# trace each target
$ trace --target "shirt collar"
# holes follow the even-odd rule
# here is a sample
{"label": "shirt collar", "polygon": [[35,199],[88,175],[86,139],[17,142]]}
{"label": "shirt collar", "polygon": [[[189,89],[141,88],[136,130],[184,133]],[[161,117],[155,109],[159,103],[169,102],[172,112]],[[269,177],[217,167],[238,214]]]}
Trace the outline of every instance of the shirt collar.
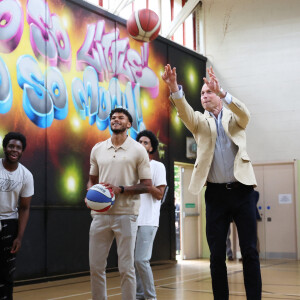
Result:
{"label": "shirt collar", "polygon": [[222,119],[224,106],[223,106],[219,114],[218,113],[218,118],[216,118],[214,114],[212,112],[208,112],[210,116],[212,116],[215,120],[219,120]]}
{"label": "shirt collar", "polygon": [[110,137],[107,141],[107,149],[113,148],[117,149],[121,148],[125,150],[127,150],[129,146],[130,141],[130,137],[128,135],[127,137],[123,144],[118,147],[115,147],[112,143],[111,139]]}

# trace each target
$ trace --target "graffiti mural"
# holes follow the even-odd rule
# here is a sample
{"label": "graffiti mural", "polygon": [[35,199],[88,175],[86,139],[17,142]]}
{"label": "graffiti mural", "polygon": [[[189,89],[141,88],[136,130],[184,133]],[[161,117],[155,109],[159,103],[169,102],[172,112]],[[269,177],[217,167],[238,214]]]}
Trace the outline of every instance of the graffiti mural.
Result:
{"label": "graffiti mural", "polygon": [[[77,2],[54,0],[50,1],[36,0],[1,0],[0,5],[0,137],[9,131],[21,131],[28,139],[28,147],[24,155],[24,163],[34,173],[43,174],[42,178],[47,178],[46,185],[52,186],[47,192],[48,204],[80,204],[85,191],[85,184],[88,176],[89,154],[94,144],[110,137],[109,113],[114,107],[126,107],[133,116],[133,123],[129,133],[134,139],[138,132],[146,128],[159,135],[161,145],[165,145],[159,155],[164,158],[167,147],[169,107],[168,92],[160,80],[166,60],[167,52],[165,45],[157,40],[151,43],[140,43],[130,38],[126,30],[125,22],[121,23],[109,18],[99,9],[88,9]],[[34,200],[42,204],[44,200]]]}

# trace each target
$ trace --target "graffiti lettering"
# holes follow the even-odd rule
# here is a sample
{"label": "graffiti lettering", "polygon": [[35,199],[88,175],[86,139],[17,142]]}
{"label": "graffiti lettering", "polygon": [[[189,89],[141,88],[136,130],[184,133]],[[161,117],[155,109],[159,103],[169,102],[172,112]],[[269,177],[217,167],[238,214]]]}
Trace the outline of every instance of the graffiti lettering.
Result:
{"label": "graffiti lettering", "polygon": [[46,59],[51,66],[57,67],[63,71],[67,71],[70,70],[71,64],[71,46],[68,34],[62,27],[59,17],[55,14],[51,14],[47,3],[42,0],[28,0],[27,5],[27,21],[30,26],[30,40],[33,51],[36,57],[42,60]]}
{"label": "graffiti lettering", "polygon": [[[119,39],[120,33],[118,28],[110,32],[105,33],[105,21],[102,20],[88,26],[84,42],[77,53],[76,65],[78,70],[83,71],[83,79],[75,78],[72,83],[72,98],[75,108],[81,119],[88,118],[90,125],[96,124],[97,128],[102,131],[110,127],[109,116],[112,109],[116,107],[122,107],[127,108],[133,117],[131,136],[135,137],[139,131],[145,129],[140,101],[140,88],[146,89],[153,99],[158,96],[159,81],[155,73],[148,67],[149,51],[149,44],[144,42],[140,53],[130,48],[129,38]],[[27,0],[27,20],[30,30],[30,43],[36,58],[28,55],[20,56],[17,62],[17,80],[19,85],[23,90],[23,107],[26,114],[33,123],[42,128],[50,127],[54,119],[61,120],[66,118],[68,113],[68,96],[66,86],[61,71],[69,71],[71,67],[71,47],[68,32],[62,28],[60,18],[55,14],[51,14],[46,0]],[[18,0],[0,0],[0,51],[8,53],[14,50],[19,43],[23,32],[24,22],[23,10]],[[4,114],[12,108],[12,85],[9,73],[5,62],[0,57],[0,113]],[[44,65],[50,65],[44,75],[36,59],[41,60]],[[107,90],[98,83],[105,80],[109,82],[109,86]],[[120,82],[126,83],[125,91],[121,90]]]}
{"label": "graffiti lettering", "polygon": [[54,67],[49,67],[44,77],[37,62],[31,55],[24,55],[19,58],[17,62],[17,77],[19,86],[23,89],[23,107],[26,114],[31,121],[41,128],[46,128],[51,126],[54,118],[60,120],[66,118],[68,111],[68,97],[65,82],[59,70]]}
{"label": "graffiti lettering", "polygon": [[1,24],[0,29],[0,52],[5,53],[9,53],[13,51],[18,45],[20,41],[23,31],[24,23],[24,19],[23,10],[19,2],[15,0],[2,0],[0,3],[0,20]]}
{"label": "graffiti lettering", "polygon": [[12,85],[9,73],[6,65],[0,56],[0,113],[3,114],[7,113],[10,109],[12,105],[13,94],[12,91]]}
{"label": "graffiti lettering", "polygon": [[102,20],[94,24],[90,24],[87,29],[87,33],[83,44],[77,53],[77,69],[83,71],[86,66],[90,65],[97,71],[98,75],[99,81],[109,80],[113,77],[117,77],[124,78],[128,81],[135,83],[148,90],[152,98],[156,98],[158,96],[159,86],[159,81],[155,73],[148,67],[149,49],[149,44],[145,42],[141,48],[141,55],[136,51],[129,48],[129,38],[119,39],[119,29],[117,28],[108,34],[104,32],[105,22]]}
{"label": "graffiti lettering", "polygon": [[143,122],[142,111],[140,101],[140,88],[138,83],[133,89],[130,83],[127,83],[124,94],[121,90],[120,84],[116,78],[112,78],[109,83],[109,88],[106,90],[98,85],[98,78],[96,70],[89,66],[84,70],[82,82],[79,78],[75,78],[72,83],[72,97],[74,105],[81,119],[89,118],[89,124],[93,124],[96,123],[99,130],[105,130],[110,124],[109,119],[109,115],[112,109],[116,107],[124,107],[130,112],[133,118],[133,123],[130,132],[131,137],[135,138],[138,132],[145,129],[145,126]]}
{"label": "graffiti lettering", "polygon": [[80,118],[84,121],[87,116],[89,119],[89,124],[92,125],[96,122],[96,115],[98,111],[99,102],[98,99],[98,82],[97,75],[95,71],[92,67],[87,67],[83,74],[83,82],[77,78],[73,79],[72,86],[72,97],[74,105],[76,110],[79,114]]}

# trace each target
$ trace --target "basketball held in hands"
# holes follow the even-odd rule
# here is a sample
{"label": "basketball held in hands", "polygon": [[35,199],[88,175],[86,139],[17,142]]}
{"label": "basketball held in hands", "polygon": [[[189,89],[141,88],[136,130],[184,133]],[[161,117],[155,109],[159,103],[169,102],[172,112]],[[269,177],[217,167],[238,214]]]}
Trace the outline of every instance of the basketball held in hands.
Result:
{"label": "basketball held in hands", "polygon": [[85,202],[88,208],[95,211],[99,212],[103,212],[107,211],[114,205],[115,197],[115,196],[112,190],[108,188],[104,185],[100,183],[94,185],[88,190],[86,195]]}

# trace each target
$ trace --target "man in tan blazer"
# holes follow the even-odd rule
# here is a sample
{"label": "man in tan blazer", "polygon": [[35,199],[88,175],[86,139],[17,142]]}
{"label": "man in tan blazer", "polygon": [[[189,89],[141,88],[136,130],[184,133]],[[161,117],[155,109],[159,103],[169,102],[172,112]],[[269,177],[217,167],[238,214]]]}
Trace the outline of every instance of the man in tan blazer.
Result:
{"label": "man in tan blazer", "polygon": [[261,300],[261,279],[259,257],[256,247],[257,236],[256,225],[256,205],[253,187],[257,185],[252,165],[246,150],[246,137],[245,130],[250,118],[249,112],[244,104],[222,89],[216,77],[212,68],[208,69],[209,79],[203,77],[204,83],[201,93],[201,103],[205,112],[194,111],[185,98],[182,87],[177,84],[176,68],[166,65],[162,78],[169,87],[171,94],[170,99],[176,108],[181,119],[193,135],[197,144],[197,156],[189,188],[190,193],[198,194],[206,183],[207,187],[205,194],[206,208],[206,234],[211,254],[210,258],[211,266],[212,285],[215,300],[229,300],[229,294],[226,263],[226,238],[231,219],[236,223],[243,260],[244,278],[245,289],[248,300]]}

